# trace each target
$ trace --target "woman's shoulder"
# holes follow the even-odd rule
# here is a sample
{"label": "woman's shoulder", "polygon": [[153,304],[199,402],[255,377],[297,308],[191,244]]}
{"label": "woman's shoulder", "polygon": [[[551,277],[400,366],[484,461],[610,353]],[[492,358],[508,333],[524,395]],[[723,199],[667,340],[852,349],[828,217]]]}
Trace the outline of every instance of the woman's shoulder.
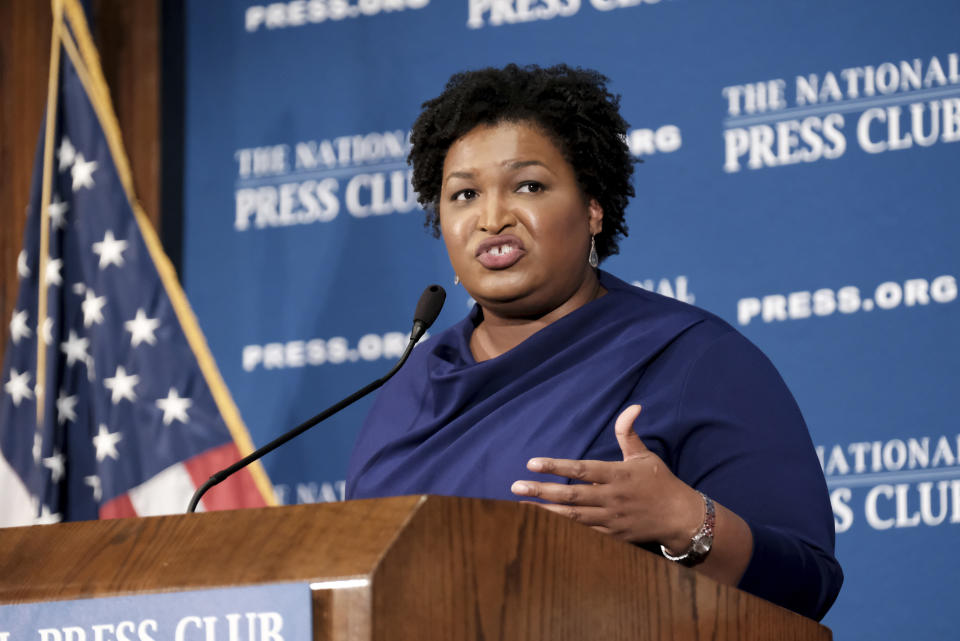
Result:
{"label": "woman's shoulder", "polygon": [[660,326],[669,331],[675,331],[677,339],[681,338],[685,341],[711,343],[729,335],[734,335],[749,343],[740,332],[719,316],[695,305],[651,291],[624,281],[606,272],[600,271],[600,282],[611,295],[610,300],[611,313],[638,332],[649,332],[650,328]]}

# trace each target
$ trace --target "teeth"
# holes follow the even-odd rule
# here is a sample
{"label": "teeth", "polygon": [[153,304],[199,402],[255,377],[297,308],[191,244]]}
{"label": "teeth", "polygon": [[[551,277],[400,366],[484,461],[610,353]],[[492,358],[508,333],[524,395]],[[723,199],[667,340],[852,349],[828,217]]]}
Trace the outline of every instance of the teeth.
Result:
{"label": "teeth", "polygon": [[511,245],[503,245],[501,246],[497,246],[490,249],[489,253],[494,256],[500,256],[512,253],[516,249]]}

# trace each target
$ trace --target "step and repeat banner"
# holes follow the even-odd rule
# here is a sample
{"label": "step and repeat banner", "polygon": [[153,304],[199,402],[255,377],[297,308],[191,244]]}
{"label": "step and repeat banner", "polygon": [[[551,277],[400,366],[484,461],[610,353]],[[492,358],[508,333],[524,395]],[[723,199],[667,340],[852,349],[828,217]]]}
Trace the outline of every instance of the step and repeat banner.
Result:
{"label": "step and repeat banner", "polygon": [[[454,71],[509,63],[568,64],[601,70],[621,96],[631,152],[637,157],[636,196],[628,211],[630,235],[604,267],[626,281],[706,308],[729,321],[764,350],[780,370],[805,413],[830,489],[846,586],[826,621],[838,639],[954,639],[960,524],[960,429],[954,404],[960,392],[960,304],[957,299],[960,253],[960,8],[956,0],[780,3],[670,0],[313,0],[256,4],[248,0],[211,3],[187,2],[184,284],[223,374],[258,445],[386,372],[403,350],[417,297],[426,285],[438,281],[450,295],[436,327],[446,327],[466,315],[471,301],[454,282],[442,243],[425,230],[405,165],[409,130],[422,102],[438,94]],[[264,460],[284,503],[340,500],[351,443],[370,403],[363,401]]]}

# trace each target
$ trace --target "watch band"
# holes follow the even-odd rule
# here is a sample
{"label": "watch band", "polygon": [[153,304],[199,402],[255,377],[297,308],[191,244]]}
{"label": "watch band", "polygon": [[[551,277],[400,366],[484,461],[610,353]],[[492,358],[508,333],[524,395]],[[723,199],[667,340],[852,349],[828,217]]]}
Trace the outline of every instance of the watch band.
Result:
{"label": "watch band", "polygon": [[716,514],[714,502],[702,492],[698,492],[704,500],[705,508],[705,514],[704,519],[699,529],[693,536],[689,545],[685,551],[679,555],[672,555],[664,545],[660,545],[662,553],[668,560],[681,563],[689,567],[701,563],[709,553],[713,543]]}

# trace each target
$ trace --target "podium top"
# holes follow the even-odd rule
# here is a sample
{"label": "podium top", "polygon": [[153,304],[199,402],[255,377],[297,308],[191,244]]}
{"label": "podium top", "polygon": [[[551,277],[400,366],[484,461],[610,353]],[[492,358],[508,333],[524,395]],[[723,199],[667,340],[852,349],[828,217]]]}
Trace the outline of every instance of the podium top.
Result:
{"label": "podium top", "polygon": [[408,521],[429,498],[425,496],[408,496],[387,499],[211,512],[194,514],[79,522],[0,529],[0,603],[63,599],[288,581],[320,581],[370,575]]}

